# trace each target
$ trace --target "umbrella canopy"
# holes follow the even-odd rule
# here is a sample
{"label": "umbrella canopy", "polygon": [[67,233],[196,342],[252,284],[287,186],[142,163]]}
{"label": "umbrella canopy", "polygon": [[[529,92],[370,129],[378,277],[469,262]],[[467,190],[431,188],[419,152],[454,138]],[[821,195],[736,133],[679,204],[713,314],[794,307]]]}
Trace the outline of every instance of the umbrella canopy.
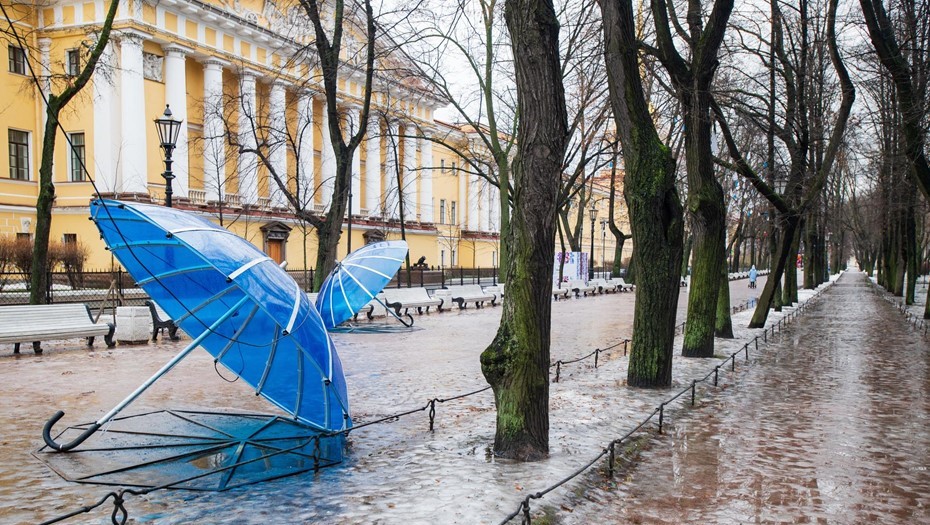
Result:
{"label": "umbrella canopy", "polygon": [[137,282],[166,313],[220,363],[254,388],[256,392],[304,423],[324,431],[343,430],[350,425],[348,401],[342,366],[320,316],[296,282],[270,258],[247,241],[205,219],[183,211],[158,206],[99,199],[91,203],[92,216],[110,250]]}
{"label": "umbrella canopy", "polygon": [[316,306],[327,329],[331,329],[351,318],[364,306],[377,296],[393,277],[403,262],[408,250],[406,241],[399,240],[380,242],[369,244],[351,253],[335,267],[322,285],[316,301]]}

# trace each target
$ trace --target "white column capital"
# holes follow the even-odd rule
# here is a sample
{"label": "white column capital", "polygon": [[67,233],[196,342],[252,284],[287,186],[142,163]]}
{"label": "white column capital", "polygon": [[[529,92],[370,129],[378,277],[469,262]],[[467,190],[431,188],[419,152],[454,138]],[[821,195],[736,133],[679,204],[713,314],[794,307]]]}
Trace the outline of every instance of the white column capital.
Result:
{"label": "white column capital", "polygon": [[211,70],[215,71],[225,69],[223,68],[229,67],[230,63],[226,61],[214,57],[210,57],[201,61],[202,64],[205,70]]}
{"label": "white column capital", "polygon": [[167,57],[178,58],[183,58],[191,54],[194,50],[188,47],[173,43],[162,45],[162,49]]}
{"label": "white column capital", "polygon": [[119,32],[119,38],[122,45],[128,45],[141,47],[144,41],[153,38],[152,34],[132,29],[124,29]]}
{"label": "white column capital", "polygon": [[264,75],[259,71],[254,69],[248,68],[240,68],[238,72],[240,77],[244,81],[249,80],[254,81],[257,79],[262,77]]}
{"label": "white column capital", "polygon": [[37,40],[38,45],[41,52],[45,53],[49,51],[52,43],[52,39],[47,37],[42,37]]}

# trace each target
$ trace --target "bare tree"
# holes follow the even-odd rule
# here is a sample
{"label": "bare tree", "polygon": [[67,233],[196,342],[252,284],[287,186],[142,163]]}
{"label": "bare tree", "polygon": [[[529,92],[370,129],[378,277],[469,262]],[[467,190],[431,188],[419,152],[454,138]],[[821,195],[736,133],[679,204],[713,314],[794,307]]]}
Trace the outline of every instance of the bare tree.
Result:
{"label": "bare tree", "polygon": [[[44,303],[47,284],[47,275],[51,265],[48,257],[53,204],[55,199],[55,188],[53,178],[55,144],[60,125],[59,120],[60,113],[81,91],[95,74],[99,60],[108,44],[113,22],[119,2],[111,0],[100,30],[95,35],[96,41],[82,43],[80,49],[84,63],[79,71],[61,75],[53,75],[51,71],[41,72],[45,82],[40,80],[31,63],[27,59],[27,66],[38,87],[47,86],[48,93],[44,96],[46,104],[45,111],[45,120],[39,171],[39,192],[36,204],[36,225],[30,281],[30,304]],[[8,37],[13,44],[24,52],[27,47],[25,41],[16,29],[4,8],[3,12],[10,24]],[[61,88],[58,93],[51,92],[52,87]]]}

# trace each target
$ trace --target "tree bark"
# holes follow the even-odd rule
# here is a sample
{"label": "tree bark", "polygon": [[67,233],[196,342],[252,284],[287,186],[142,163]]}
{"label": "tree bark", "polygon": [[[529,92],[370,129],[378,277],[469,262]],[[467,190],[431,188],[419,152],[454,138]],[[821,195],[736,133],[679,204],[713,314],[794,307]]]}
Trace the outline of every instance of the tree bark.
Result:
{"label": "tree bark", "polygon": [[[644,93],[639,69],[638,48],[632,2],[628,0],[599,0],[602,13],[609,92],[619,137],[623,146],[625,166],[624,195],[629,210],[634,243],[631,267],[635,266],[637,289],[634,317],[634,335],[628,369],[628,385],[639,387],[666,387],[671,384],[675,318],[679,294],[679,273],[682,251],[683,221],[681,204],[675,184],[675,165],[669,148],[661,142],[655,128]],[[638,261],[648,261],[641,268]]]}
{"label": "tree bark", "polygon": [[551,0],[508,0],[505,6],[505,17],[510,34],[515,66],[518,110],[521,117],[517,134],[517,154],[513,164],[514,190],[514,206],[510,224],[511,253],[506,275],[509,299],[504,302],[501,322],[494,340],[481,355],[482,372],[494,391],[497,412],[494,450],[497,455],[520,460],[535,460],[548,454],[548,405],[551,307],[551,278],[553,266],[556,212],[562,161],[566,145],[568,124],[560,66],[558,41],[559,25]]}
{"label": "tree bark", "polygon": [[730,306],[731,308],[729,289],[729,278],[727,270],[724,265],[720,273],[719,284],[716,319],[715,324],[715,337],[734,339]]}

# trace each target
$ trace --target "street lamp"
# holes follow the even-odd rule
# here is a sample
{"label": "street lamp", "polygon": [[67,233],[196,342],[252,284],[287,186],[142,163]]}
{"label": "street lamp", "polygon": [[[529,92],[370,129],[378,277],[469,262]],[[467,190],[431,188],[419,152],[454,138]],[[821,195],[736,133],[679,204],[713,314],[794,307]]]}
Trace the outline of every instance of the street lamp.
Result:
{"label": "street lamp", "polygon": [[162,175],[166,181],[165,190],[165,207],[172,207],[172,181],[175,177],[172,172],[172,153],[175,148],[181,128],[182,121],[172,118],[172,113],[168,104],[166,104],[166,108],[162,117],[154,120],[158,133],[161,146],[165,153],[165,171]]}
{"label": "street lamp", "polygon": [[595,223],[598,212],[598,210],[595,203],[592,201],[590,209],[589,209],[591,225],[591,238],[590,247],[591,259],[589,263],[589,280],[594,279],[594,241]]}
{"label": "street lamp", "polygon": [[607,227],[608,219],[601,219],[600,224],[601,224],[602,238],[602,265],[606,266],[606,231]]}

